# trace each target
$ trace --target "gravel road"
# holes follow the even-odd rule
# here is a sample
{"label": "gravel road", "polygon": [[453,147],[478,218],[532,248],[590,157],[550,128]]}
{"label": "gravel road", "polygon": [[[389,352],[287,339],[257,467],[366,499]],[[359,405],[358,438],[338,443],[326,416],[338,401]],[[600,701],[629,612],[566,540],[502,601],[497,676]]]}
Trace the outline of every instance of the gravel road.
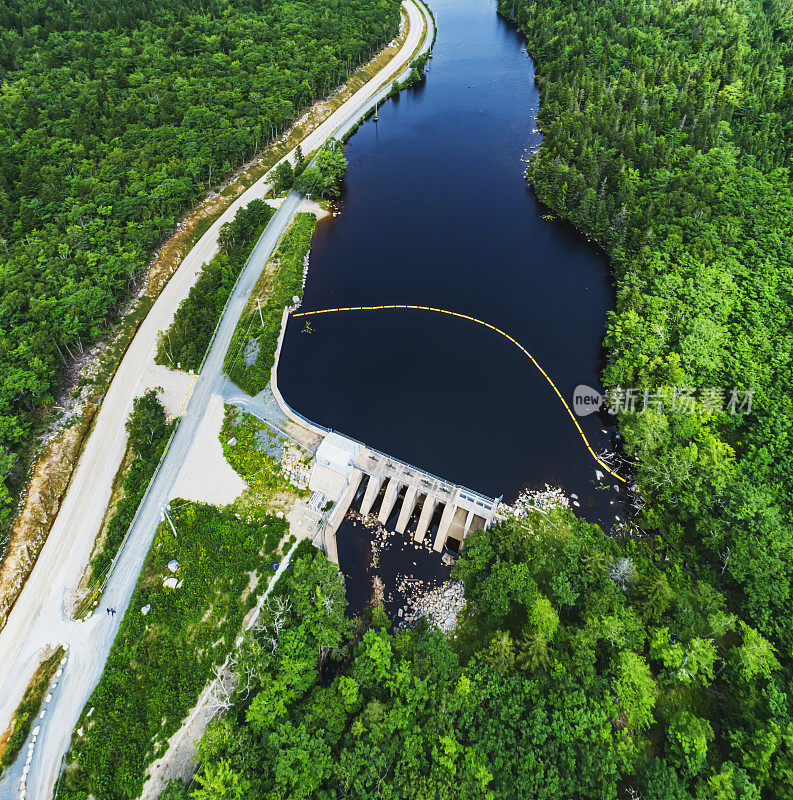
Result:
{"label": "gravel road", "polygon": [[[25,798],[49,799],[79,714],[97,683],[152,538],[211,395],[224,393],[223,360],[240,314],[260,272],[302,200],[294,191],[286,198],[263,233],[231,297],[204,366],[195,383],[170,448],[148,492],[108,584],[102,603],[119,611],[113,619],[102,612],[82,623],[64,617],[64,599],[77,583],[87,561],[109,499],[112,481],[125,450],[126,436],[124,425],[134,398],[147,388],[141,380],[154,358],[157,333],[170,325],[177,307],[192,286],[203,264],[218,252],[217,236],[221,224],[233,218],[238,208],[267,193],[267,175],[251,187],[219,218],[188,254],[155,303],[125,355],[101,407],[57,519],[35,567],[0,636],[0,731],[9,722],[46,644],[69,644],[68,660],[43,717],[34,723],[41,726],[27,772]],[[340,136],[373,102],[387,94],[392,80],[406,77],[406,66],[422,39],[426,20],[428,34],[422,49],[427,49],[432,38],[432,20],[411,0],[402,3],[411,21],[407,39],[391,62],[301,142],[304,152],[312,151],[331,135]],[[6,771],[0,781],[0,800],[21,797],[20,786],[28,750],[27,742],[17,763]]]}

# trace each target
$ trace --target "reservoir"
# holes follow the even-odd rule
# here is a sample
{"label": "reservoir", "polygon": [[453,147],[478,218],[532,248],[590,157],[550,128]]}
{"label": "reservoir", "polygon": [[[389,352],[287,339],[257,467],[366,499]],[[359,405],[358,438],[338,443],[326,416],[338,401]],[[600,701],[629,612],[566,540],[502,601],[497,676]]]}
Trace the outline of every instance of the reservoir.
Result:
{"label": "reservoir", "polygon": [[[439,31],[425,82],[390,101],[352,137],[345,150],[349,164],[336,216],[319,223],[312,249],[302,311],[340,306],[407,304],[435,306],[475,316],[504,330],[524,345],[550,375],[570,405],[577,384],[600,388],[603,330],[613,301],[608,262],[600,250],[566,223],[548,218],[524,179],[525,160],[542,144],[536,121],[539,99],[532,62],[519,31],[497,14],[494,0],[431,0]],[[526,357],[503,337],[465,320],[419,311],[394,310],[312,316],[310,333],[303,333],[304,319],[289,320],[277,375],[284,400],[307,418],[473,490],[512,501],[522,489],[557,485],[581,498],[581,514],[594,519],[613,519],[613,485],[595,480],[596,465],[552,388]],[[596,452],[611,446],[597,414],[579,420]]]}

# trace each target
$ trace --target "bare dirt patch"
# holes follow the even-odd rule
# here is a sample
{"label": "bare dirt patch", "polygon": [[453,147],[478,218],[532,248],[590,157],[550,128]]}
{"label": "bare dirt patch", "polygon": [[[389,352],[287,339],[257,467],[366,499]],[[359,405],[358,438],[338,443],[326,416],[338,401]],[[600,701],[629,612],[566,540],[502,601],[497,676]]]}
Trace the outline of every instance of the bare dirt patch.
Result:
{"label": "bare dirt patch", "polygon": [[28,486],[22,511],[18,514],[13,523],[4,558],[0,567],[0,628],[4,624],[44,544],[72,475],[86,430],[91,425],[88,416],[83,423],[64,430],[53,438],[43,450]]}
{"label": "bare dirt patch", "polygon": [[223,506],[233,502],[246,488],[245,481],[234,471],[225,458],[219,438],[224,412],[223,399],[218,395],[213,395],[208,402],[208,411],[198,431],[174,485],[172,497]]}

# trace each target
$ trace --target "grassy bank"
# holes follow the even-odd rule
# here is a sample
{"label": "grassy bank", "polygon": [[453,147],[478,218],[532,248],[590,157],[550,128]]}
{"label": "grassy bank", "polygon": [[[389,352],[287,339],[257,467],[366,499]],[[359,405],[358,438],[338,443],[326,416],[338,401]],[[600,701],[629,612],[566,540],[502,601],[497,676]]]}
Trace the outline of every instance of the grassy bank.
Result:
{"label": "grassy bank", "polygon": [[127,452],[114,481],[114,495],[118,500],[109,508],[105,524],[99,535],[89,568],[88,583],[93,589],[81,604],[86,611],[100,590],[101,581],[113,561],[142,500],[172,432],[176,421],[169,422],[154,390],[150,390],[143,396],[135,399],[132,412],[126,424],[129,439]]}
{"label": "grassy bank", "polygon": [[198,372],[218,322],[239,275],[244,267],[252,250],[275,211],[262,200],[256,199],[236,213],[234,220],[221,226],[219,237],[221,252],[205,265],[198,279],[178,308],[173,321],[168,330],[158,335],[157,363],[171,368]]}
{"label": "grassy bank", "polygon": [[224,364],[225,373],[242,389],[250,395],[255,395],[266,387],[270,377],[280,332],[283,309],[292,304],[294,297],[302,297],[305,260],[311,247],[311,240],[317,219],[312,213],[298,213],[267,266],[252,294],[247,312],[242,315],[234,334]]}
{"label": "grassy bank", "polygon": [[[232,648],[246,612],[253,607],[259,594],[265,589],[275,546],[289,527],[283,519],[264,516],[252,523],[243,522],[231,511],[188,502],[170,514],[178,535],[164,522],[156,534],[102,676],[75,727],[84,729],[84,736],[74,738],[61,787],[61,798],[84,798],[89,795],[116,799],[137,797],[142,789],[147,765],[157,757],[210,680],[214,666],[223,662]],[[172,576],[168,564],[177,560],[176,589],[164,587],[163,580]]]}
{"label": "grassy bank", "polygon": [[0,740],[0,774],[15,762],[31,729],[33,722],[38,714],[50,683],[65,652],[63,648],[59,646],[54,653],[45,659],[36,670],[30,682],[16,711],[10,727],[11,734],[4,743]]}
{"label": "grassy bank", "polygon": [[[301,482],[295,476],[295,469],[307,470],[310,457],[256,418],[232,406],[227,406],[220,435],[221,444],[227,461],[246,482],[247,488],[234,503],[234,511],[244,519],[250,521],[262,514],[287,514],[297,500],[306,494],[306,490],[294,485]],[[273,538],[266,541],[266,549],[274,549],[278,541]]]}

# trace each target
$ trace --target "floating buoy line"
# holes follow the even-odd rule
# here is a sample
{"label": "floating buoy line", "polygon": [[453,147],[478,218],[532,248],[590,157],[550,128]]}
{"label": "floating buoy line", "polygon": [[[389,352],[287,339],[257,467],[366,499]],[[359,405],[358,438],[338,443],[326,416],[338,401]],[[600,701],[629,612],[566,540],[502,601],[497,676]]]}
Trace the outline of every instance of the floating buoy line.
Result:
{"label": "floating buoy line", "polygon": [[390,305],[343,307],[298,312],[292,313],[293,317],[304,317],[343,312],[397,310],[417,310],[442,314],[470,321],[493,331],[510,341],[514,345],[533,363],[551,387],[563,405],[590,454],[600,467],[613,477],[623,483],[627,483],[626,479],[615,472],[597,455],[588,440],[575,415],[558,388],[548,374],[529,351],[519,342],[503,330],[487,322],[469,315],[440,308],[417,305],[397,304]]}

